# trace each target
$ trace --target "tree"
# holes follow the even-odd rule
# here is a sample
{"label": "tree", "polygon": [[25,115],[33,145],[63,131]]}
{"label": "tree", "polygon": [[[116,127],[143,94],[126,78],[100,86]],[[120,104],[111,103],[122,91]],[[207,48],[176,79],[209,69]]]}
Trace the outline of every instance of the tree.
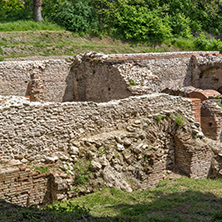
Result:
{"label": "tree", "polygon": [[33,0],[33,18],[36,22],[41,21],[43,21],[41,10],[42,2],[42,0]]}

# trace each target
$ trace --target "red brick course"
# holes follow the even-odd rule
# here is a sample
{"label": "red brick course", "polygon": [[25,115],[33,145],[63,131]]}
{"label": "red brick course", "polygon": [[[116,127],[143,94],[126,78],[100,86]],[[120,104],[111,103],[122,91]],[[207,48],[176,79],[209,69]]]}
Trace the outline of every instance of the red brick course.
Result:
{"label": "red brick course", "polygon": [[201,99],[195,98],[190,98],[192,101],[192,114],[193,114],[195,118],[194,121],[201,124]]}
{"label": "red brick course", "polygon": [[210,97],[216,97],[218,95],[220,96],[221,95],[218,91],[214,90],[212,90],[208,89],[210,90],[195,91],[191,92],[188,94],[189,98],[197,98],[201,99],[201,102],[208,99]]}
{"label": "red brick course", "polygon": [[[11,201],[22,206],[28,206],[32,203],[37,205],[46,204],[45,202],[44,204],[46,194],[51,191],[49,191],[47,186],[50,175],[49,173],[42,173],[39,171],[34,171],[28,167],[24,165],[23,166],[12,169],[6,170],[5,172],[1,173],[0,174],[0,199],[4,199],[7,201]],[[38,190],[38,193],[35,192]]]}

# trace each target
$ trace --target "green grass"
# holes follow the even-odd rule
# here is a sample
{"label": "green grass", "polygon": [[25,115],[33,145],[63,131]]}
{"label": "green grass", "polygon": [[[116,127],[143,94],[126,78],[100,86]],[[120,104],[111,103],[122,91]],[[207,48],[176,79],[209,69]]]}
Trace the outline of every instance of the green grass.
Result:
{"label": "green grass", "polygon": [[[211,42],[212,48],[201,47],[196,43],[198,39],[193,37],[189,39],[185,38],[171,38],[166,40],[160,44],[152,44],[151,42],[141,43],[133,41],[124,41],[112,38],[105,35],[102,38],[97,36],[92,36],[88,34],[70,32],[61,27],[56,24],[47,21],[39,22],[37,23],[31,20],[18,20],[20,21],[8,22],[0,22],[0,60],[7,58],[34,56],[44,56],[75,55],[89,51],[102,52],[106,54],[137,53],[162,52],[183,51],[194,51],[200,49],[213,50],[212,46],[216,45],[215,50],[220,50],[220,43],[209,40],[205,40]],[[202,41],[201,38],[198,42]]]}
{"label": "green grass", "polygon": [[155,188],[143,191],[134,191],[131,193],[110,188],[106,188],[88,195],[79,197],[63,203],[57,203],[47,207],[43,210],[32,208],[24,208],[13,205],[9,203],[0,202],[0,221],[85,221],[130,221],[134,222],[139,221],[159,221],[163,222],[178,221],[191,221],[195,222],[202,221],[222,221],[222,180],[210,180],[206,179],[202,180],[198,180],[185,178],[175,180],[169,180],[161,181]]}
{"label": "green grass", "polygon": [[6,58],[34,56],[43,55],[43,56],[52,55],[74,55],[88,51],[92,51],[101,52],[108,54],[117,53],[138,53],[156,51],[156,52],[167,51],[171,50],[165,45],[160,45],[153,50],[152,46],[139,44],[136,46],[132,46],[131,43],[123,42],[120,40],[116,40],[104,35],[103,40],[98,37],[86,35],[81,37],[75,33],[70,32],[62,30],[51,31],[49,30],[39,30],[37,31],[14,31],[0,32],[0,47],[1,51],[0,55],[2,59]]}
{"label": "green grass", "polygon": [[58,25],[47,21],[39,22],[35,22],[31,20],[17,20],[19,21],[7,22],[1,22],[0,25],[0,31],[28,31],[47,30],[51,30],[56,31],[61,30],[65,30],[64,28]]}
{"label": "green grass", "polygon": [[106,54],[131,53],[138,53],[159,52],[187,50],[194,50],[192,41],[187,39],[170,39],[161,44],[142,43],[118,40],[104,35],[103,38],[89,35],[90,34],[84,35],[67,31],[62,27],[47,21],[39,22],[37,23],[31,20],[18,20],[20,21],[8,22],[0,22],[0,59],[8,58],[44,55],[43,56],[57,55],[55,56],[64,55],[74,55],[88,51],[102,52]]}

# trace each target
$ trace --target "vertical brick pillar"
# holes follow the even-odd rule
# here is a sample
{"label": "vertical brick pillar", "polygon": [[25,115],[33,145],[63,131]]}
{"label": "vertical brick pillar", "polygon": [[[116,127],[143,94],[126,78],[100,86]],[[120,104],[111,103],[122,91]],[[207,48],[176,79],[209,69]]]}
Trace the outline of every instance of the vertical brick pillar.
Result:
{"label": "vertical brick pillar", "polygon": [[195,98],[188,98],[192,100],[192,114],[194,115],[195,119],[194,121],[197,122],[201,124],[201,99]]}
{"label": "vertical brick pillar", "polygon": [[39,73],[37,72],[35,72],[31,74],[31,78],[30,93],[29,92],[30,96],[30,101],[44,101],[44,83],[42,79],[41,80]]}

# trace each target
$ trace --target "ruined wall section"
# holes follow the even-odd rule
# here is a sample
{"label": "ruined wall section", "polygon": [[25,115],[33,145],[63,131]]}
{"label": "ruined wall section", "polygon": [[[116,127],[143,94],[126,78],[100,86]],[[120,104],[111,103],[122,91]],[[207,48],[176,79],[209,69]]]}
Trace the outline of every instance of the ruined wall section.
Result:
{"label": "ruined wall section", "polygon": [[101,62],[101,60],[108,56],[97,54],[98,53],[92,54],[86,54],[82,56],[77,56],[73,63],[71,70],[73,77],[73,100],[70,93],[70,98],[66,98],[66,100],[77,101],[89,101],[102,102],[109,101],[113,99],[120,99],[128,97],[134,95],[127,89],[127,85],[124,80],[120,74],[118,69],[111,64]]}
{"label": "ruined wall section", "polygon": [[56,196],[53,192],[54,187],[53,186],[53,179],[51,173],[41,173],[40,171],[32,169],[28,166],[24,165],[19,161],[10,161],[10,164],[1,165],[0,174],[0,199],[4,199],[9,202],[18,204],[19,205],[28,207],[35,205],[42,205],[49,204],[56,200]]}
{"label": "ruined wall section", "polygon": [[69,67],[71,63],[69,57],[61,59],[56,59],[29,61],[4,61],[0,62],[0,94],[5,96],[9,95],[24,96],[29,96],[29,85],[31,78],[30,77],[34,70],[40,77],[44,84],[45,92],[44,96],[46,101],[53,101],[62,102],[67,86],[66,79],[69,73]]}
{"label": "ruined wall section", "polygon": [[201,54],[194,54],[191,59],[192,67],[192,76],[191,85],[197,88],[204,89],[213,89],[218,91],[222,94],[222,58],[221,54],[217,53],[216,54],[208,53],[205,53]]}
{"label": "ruined wall section", "polygon": [[[191,57],[195,52],[159,53],[129,54],[107,55],[90,52],[82,55],[78,55],[73,62],[71,72],[74,81],[73,88],[74,95],[72,100],[81,101],[88,101],[90,100],[99,102],[103,102],[115,99],[125,98],[131,95],[139,95],[159,92],[167,88],[176,89],[186,86],[190,86],[192,81],[192,73],[193,69]],[[211,52],[211,55],[216,57],[217,52]],[[203,52],[197,52],[199,56]]]}
{"label": "ruined wall section", "polygon": [[[184,176],[195,178],[206,178],[211,164],[211,150],[204,141],[199,124],[194,123],[194,118],[192,114],[192,100],[170,96],[166,94],[154,94],[134,97],[105,103],[85,102],[49,103],[30,102],[18,97],[1,97],[0,108],[0,125],[1,129],[0,136],[0,172],[5,174],[4,164],[16,161],[17,165],[28,164],[32,166],[47,166],[52,179],[48,184],[48,177],[41,181],[50,188],[42,188],[43,192],[55,195],[52,199],[62,201],[83,194],[89,193],[105,186],[131,191],[135,189],[146,189],[154,186],[161,180],[167,177],[181,177],[180,173],[187,160],[181,152],[189,152],[191,156]],[[15,191],[15,201],[22,199],[24,205],[28,202],[34,189],[28,194],[24,193],[26,183],[21,190]],[[2,184],[9,184],[12,188],[17,182],[12,178],[18,178],[12,171],[7,178],[3,178]],[[32,182],[26,185],[32,187],[34,181],[30,173],[26,182]],[[87,179],[83,184],[79,178],[83,176]],[[177,122],[179,117],[183,119],[182,125]],[[4,193],[7,186],[0,192]],[[14,189],[9,190],[14,195]],[[199,170],[204,166],[204,170]]]}
{"label": "ruined wall section", "polygon": [[221,99],[209,99],[211,100],[206,100],[202,102],[201,113],[201,122],[203,133],[210,138],[214,140],[216,140],[222,142],[222,116]]}
{"label": "ruined wall section", "polygon": [[[180,52],[132,54],[106,55],[99,53],[90,52],[76,56],[73,63],[73,58],[67,57],[67,58],[30,61],[4,61],[0,62],[0,95],[9,95],[26,96],[30,94],[28,85],[31,79],[30,76],[35,70],[44,84],[44,100],[60,102],[65,101],[94,101],[103,102],[115,99],[125,98],[131,95],[138,95],[162,91],[167,88],[176,89],[186,86],[192,85],[196,87],[202,88],[206,87],[204,82],[213,83],[216,90],[221,87],[220,74],[217,73],[220,68],[221,60],[218,52]],[[198,75],[205,69],[203,78]],[[194,53],[197,59],[190,60]]]}
{"label": "ruined wall section", "polygon": [[154,95],[135,97],[118,101],[113,101],[106,103],[83,102],[51,103],[42,103],[25,101],[21,97],[20,101],[15,97],[0,103],[0,128],[2,129],[0,133],[0,150],[2,158],[10,158],[10,156],[24,156],[27,151],[30,160],[39,160],[40,156],[46,152],[51,153],[58,151],[65,151],[77,140],[82,137],[115,130],[121,130],[126,128],[129,121],[137,116],[140,118],[160,112],[164,110],[184,110],[189,117],[191,114],[191,100],[183,99],[179,97],[174,97],[163,94],[154,94]]}

